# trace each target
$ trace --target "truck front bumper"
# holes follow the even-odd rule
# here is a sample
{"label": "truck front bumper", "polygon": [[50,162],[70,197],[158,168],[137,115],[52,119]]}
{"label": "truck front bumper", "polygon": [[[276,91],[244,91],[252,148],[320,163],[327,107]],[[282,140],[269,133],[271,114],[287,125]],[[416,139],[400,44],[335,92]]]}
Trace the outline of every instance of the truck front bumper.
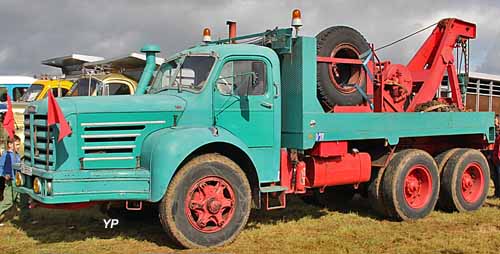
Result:
{"label": "truck front bumper", "polygon": [[[70,170],[48,171],[34,167],[27,170],[19,164],[14,165],[16,177],[22,178],[22,180],[13,185],[16,192],[28,194],[33,199],[44,204],[59,204],[98,201],[119,200],[135,200],[148,201],[150,198],[150,175],[149,171],[142,169],[114,169],[92,170]],[[39,191],[35,192],[34,184],[35,180],[39,182]]]}

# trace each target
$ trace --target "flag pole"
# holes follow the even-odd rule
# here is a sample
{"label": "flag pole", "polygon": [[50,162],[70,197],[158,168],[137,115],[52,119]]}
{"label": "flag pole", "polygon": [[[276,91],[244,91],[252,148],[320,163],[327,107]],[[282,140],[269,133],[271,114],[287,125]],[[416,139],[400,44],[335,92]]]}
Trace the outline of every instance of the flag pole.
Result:
{"label": "flag pole", "polygon": [[[49,154],[50,142],[51,130],[51,126],[49,125],[48,118],[48,113],[47,116],[47,120],[46,118],[47,124],[47,128],[46,145],[46,159],[45,157],[46,163],[46,170],[50,169],[49,168]],[[48,98],[48,103],[50,103],[51,102],[51,98]],[[52,90],[49,90],[50,94],[53,95],[52,92]],[[49,95],[48,97],[50,97]],[[50,108],[50,105],[49,106]]]}

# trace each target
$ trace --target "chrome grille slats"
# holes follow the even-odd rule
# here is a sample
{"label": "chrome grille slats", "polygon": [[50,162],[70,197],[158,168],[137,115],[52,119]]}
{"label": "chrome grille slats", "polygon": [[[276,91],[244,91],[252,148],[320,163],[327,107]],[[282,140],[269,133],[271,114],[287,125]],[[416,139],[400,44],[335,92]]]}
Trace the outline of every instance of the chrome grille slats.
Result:
{"label": "chrome grille slats", "polygon": [[43,169],[53,170],[55,165],[55,155],[54,151],[55,149],[54,136],[55,128],[52,126],[47,128],[47,116],[43,114],[25,113],[25,145],[24,143],[25,151],[25,164]]}

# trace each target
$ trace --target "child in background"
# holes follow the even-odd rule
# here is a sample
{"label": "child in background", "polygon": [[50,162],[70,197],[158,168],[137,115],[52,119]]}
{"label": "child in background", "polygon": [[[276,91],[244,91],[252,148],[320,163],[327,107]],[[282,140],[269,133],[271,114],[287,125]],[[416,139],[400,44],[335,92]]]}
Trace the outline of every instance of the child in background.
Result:
{"label": "child in background", "polygon": [[13,205],[17,197],[17,194],[13,192],[12,183],[14,177],[13,165],[20,162],[20,157],[18,153],[20,144],[20,139],[18,136],[14,136],[14,140],[9,139],[6,143],[6,149],[0,158],[0,177],[4,178],[5,183],[3,193],[3,201],[0,202],[0,222],[5,218],[5,212],[9,210]]}

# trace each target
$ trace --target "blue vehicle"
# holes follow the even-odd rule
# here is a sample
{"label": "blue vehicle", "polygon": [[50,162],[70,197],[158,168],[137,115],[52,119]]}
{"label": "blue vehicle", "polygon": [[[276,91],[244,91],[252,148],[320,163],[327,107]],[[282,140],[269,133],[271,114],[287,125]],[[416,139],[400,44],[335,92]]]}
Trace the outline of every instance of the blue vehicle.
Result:
{"label": "blue vehicle", "polygon": [[22,96],[36,79],[26,76],[0,76],[0,102],[6,102],[8,94],[10,96],[12,101],[19,101]]}

